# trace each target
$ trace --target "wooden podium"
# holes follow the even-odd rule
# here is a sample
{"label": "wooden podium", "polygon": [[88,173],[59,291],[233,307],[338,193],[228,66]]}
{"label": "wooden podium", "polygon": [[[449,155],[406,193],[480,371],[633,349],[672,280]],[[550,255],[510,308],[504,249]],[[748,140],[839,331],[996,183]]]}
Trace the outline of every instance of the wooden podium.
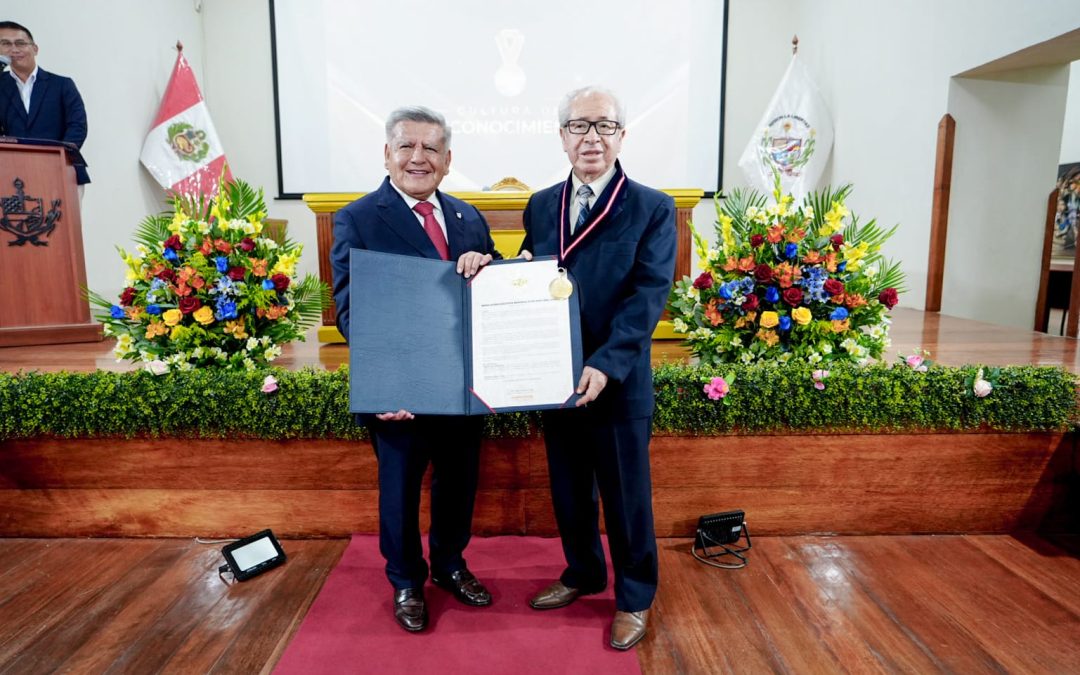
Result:
{"label": "wooden podium", "polygon": [[86,279],[78,192],[73,161],[65,145],[52,141],[4,138],[0,142],[0,204],[4,208],[0,220],[0,347],[96,341],[102,339],[101,326],[91,320],[89,304],[83,295]]}

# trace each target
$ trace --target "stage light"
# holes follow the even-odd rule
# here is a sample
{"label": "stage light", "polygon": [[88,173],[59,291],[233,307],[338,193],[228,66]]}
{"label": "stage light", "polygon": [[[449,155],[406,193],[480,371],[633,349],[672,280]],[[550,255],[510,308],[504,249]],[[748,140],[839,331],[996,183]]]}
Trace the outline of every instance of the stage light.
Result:
{"label": "stage light", "polygon": [[237,581],[244,581],[286,562],[286,555],[271,531],[267,529],[227,545],[221,549],[227,564],[219,567],[219,575],[229,571]]}
{"label": "stage light", "polygon": [[[747,566],[747,558],[743,554],[752,547],[749,532],[746,526],[744,510],[737,510],[700,516],[692,551],[693,557],[706,564],[727,569],[736,569]],[[733,555],[739,562],[721,562],[713,559]],[[746,545],[736,545],[744,538]],[[710,551],[710,547],[716,547],[720,549]]]}

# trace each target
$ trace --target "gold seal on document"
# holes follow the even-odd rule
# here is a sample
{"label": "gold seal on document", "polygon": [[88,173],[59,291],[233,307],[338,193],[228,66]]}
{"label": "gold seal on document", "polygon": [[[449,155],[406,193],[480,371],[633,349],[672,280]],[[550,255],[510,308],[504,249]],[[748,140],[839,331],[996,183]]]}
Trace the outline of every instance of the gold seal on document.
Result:
{"label": "gold seal on document", "polygon": [[572,295],[573,289],[573,285],[567,276],[567,272],[565,268],[558,268],[559,276],[552,281],[549,286],[549,290],[553,298],[560,299],[567,299]]}

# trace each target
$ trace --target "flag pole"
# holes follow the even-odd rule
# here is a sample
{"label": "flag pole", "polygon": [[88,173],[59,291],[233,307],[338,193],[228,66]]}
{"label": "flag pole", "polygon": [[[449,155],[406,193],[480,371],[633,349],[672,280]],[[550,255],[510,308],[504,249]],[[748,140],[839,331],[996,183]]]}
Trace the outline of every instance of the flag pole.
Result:
{"label": "flag pole", "polygon": [[797,34],[795,34],[792,39],[792,52],[793,56],[797,54],[799,40]]}
{"label": "flag pole", "polygon": [[178,52],[182,52],[183,48],[182,42],[178,39],[176,44],[176,48]]}

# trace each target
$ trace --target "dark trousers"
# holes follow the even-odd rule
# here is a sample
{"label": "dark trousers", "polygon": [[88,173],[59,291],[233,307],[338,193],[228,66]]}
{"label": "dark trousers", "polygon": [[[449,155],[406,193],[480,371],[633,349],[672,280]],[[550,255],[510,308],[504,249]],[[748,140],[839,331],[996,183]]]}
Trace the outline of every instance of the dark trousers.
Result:
{"label": "dark trousers", "polygon": [[590,592],[601,590],[606,584],[607,573],[600,535],[598,495],[603,501],[604,515],[615,578],[616,605],[619,611],[639,611],[650,607],[656,592],[658,575],[657,545],[654,532],[648,445],[651,435],[651,417],[622,419],[601,410],[584,408],[544,412],[543,420],[553,503],[567,565],[560,579],[567,586]]}
{"label": "dark trousers", "polygon": [[416,416],[415,420],[396,422],[367,421],[378,463],[380,537],[380,550],[386,561],[386,575],[395,589],[422,588],[428,576],[429,568],[423,557],[419,523],[420,500],[422,479],[429,463],[432,467],[429,548],[432,571],[443,576],[466,567],[463,552],[470,540],[472,518],[478,477],[479,451],[483,421],[481,417]]}

